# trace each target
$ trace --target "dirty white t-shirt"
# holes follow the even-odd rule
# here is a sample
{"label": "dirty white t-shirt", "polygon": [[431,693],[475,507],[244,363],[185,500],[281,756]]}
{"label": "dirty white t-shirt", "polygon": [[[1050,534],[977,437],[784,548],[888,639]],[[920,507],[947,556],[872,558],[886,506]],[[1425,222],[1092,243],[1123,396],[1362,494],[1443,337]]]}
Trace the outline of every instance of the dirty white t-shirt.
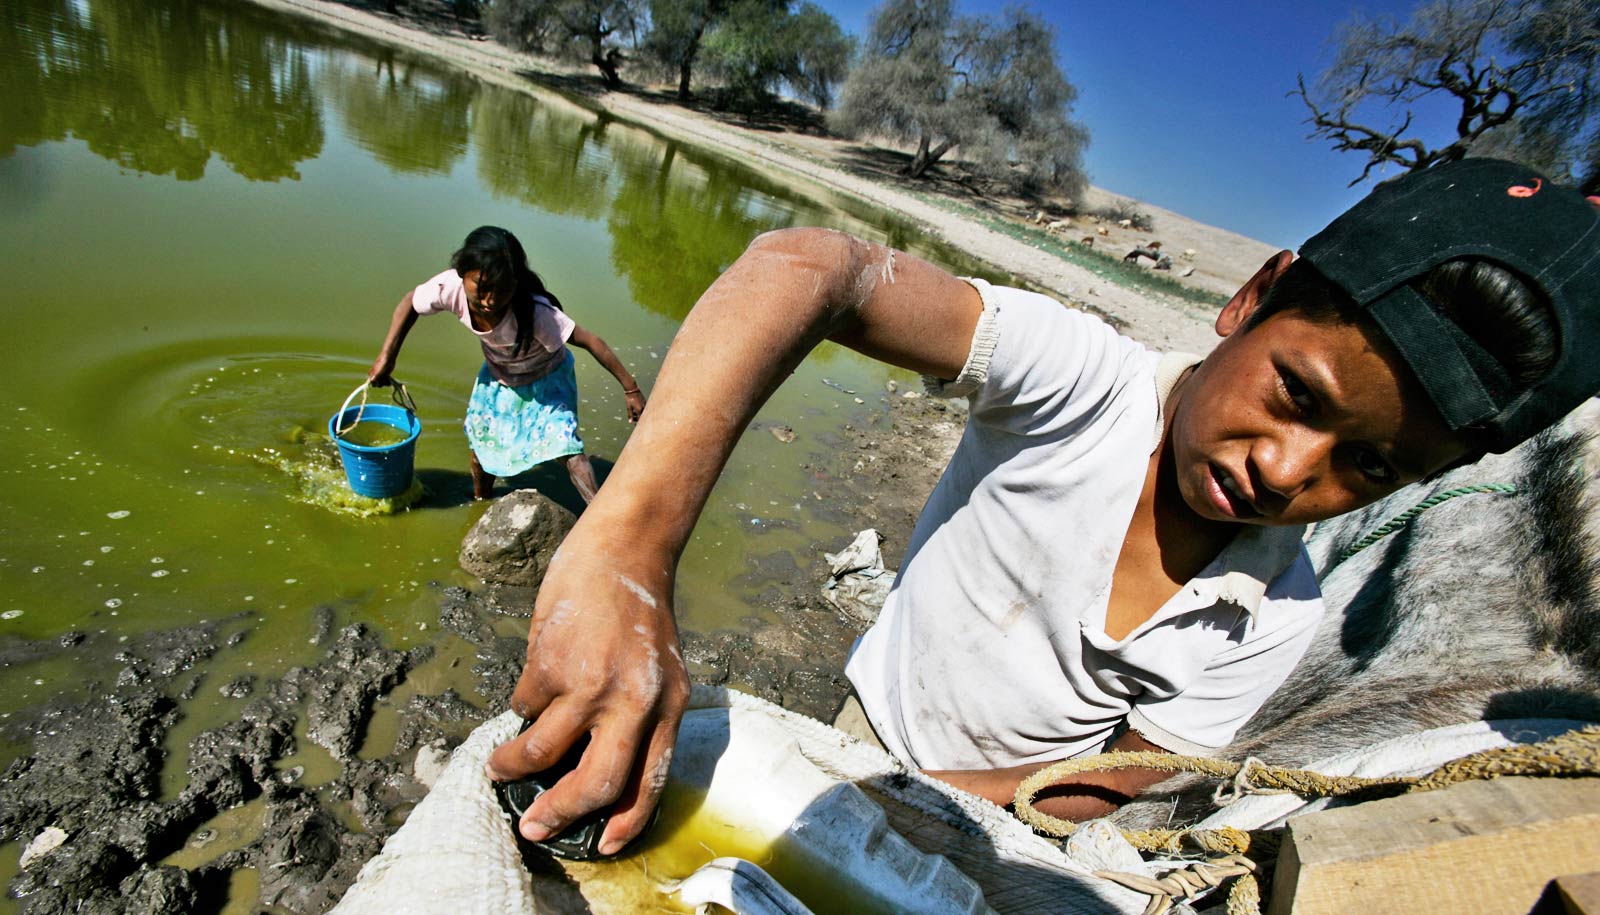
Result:
{"label": "dirty white t-shirt", "polygon": [[1102,751],[1125,723],[1155,744],[1175,752],[1203,754],[1223,746],[1285,679],[1309,644],[1324,608],[1299,529],[1244,526],[1231,544],[1145,623],[1119,642],[1103,632],[1112,574],[1160,431],[1161,399],[1195,357],[1161,356],[1118,334],[1102,321],[1044,296],[972,280],[985,305],[965,369],[943,394],[970,394],[970,419],[956,452],[916,524],[899,576],[876,624],[857,642],[846,669],[873,727],[891,752],[924,768],[982,770]]}

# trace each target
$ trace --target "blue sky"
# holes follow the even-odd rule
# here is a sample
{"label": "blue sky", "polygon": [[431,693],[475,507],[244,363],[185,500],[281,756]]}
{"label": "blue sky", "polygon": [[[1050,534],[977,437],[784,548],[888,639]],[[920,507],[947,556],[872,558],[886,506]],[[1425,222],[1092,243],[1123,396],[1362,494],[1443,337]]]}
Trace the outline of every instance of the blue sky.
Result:
{"label": "blue sky", "polygon": [[[1409,0],[1289,4],[1268,2],[1210,3],[1151,0],[1129,4],[1067,0],[1025,3],[1056,26],[1062,69],[1081,93],[1074,112],[1092,133],[1086,161],[1091,183],[1272,244],[1293,248],[1366,193],[1371,182],[1345,188],[1363,169],[1364,159],[1355,153],[1333,153],[1326,141],[1307,140],[1306,109],[1300,99],[1288,97],[1300,72],[1313,81],[1332,56],[1332,35],[1356,12],[1405,21],[1418,4]],[[864,36],[873,2],[868,0],[817,0],[849,31]],[[1003,8],[1006,0],[957,0],[963,14],[993,13]]]}

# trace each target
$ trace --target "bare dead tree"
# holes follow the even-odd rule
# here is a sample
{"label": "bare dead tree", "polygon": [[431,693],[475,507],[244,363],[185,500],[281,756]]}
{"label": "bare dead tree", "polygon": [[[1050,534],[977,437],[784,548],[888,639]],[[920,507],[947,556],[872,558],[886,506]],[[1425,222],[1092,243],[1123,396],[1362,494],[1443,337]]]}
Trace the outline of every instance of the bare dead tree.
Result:
{"label": "bare dead tree", "polygon": [[[1301,75],[1295,92],[1310,110],[1311,136],[1330,140],[1335,150],[1362,153],[1368,160],[1353,185],[1366,179],[1375,168],[1393,165],[1412,172],[1492,147],[1494,152],[1545,167],[1581,165],[1600,110],[1600,75],[1595,62],[1600,52],[1600,14],[1592,0],[1435,0],[1403,26],[1359,17],[1341,30],[1335,59],[1312,90]],[[1420,106],[1449,104],[1455,116],[1452,135],[1435,138],[1414,131]]]}

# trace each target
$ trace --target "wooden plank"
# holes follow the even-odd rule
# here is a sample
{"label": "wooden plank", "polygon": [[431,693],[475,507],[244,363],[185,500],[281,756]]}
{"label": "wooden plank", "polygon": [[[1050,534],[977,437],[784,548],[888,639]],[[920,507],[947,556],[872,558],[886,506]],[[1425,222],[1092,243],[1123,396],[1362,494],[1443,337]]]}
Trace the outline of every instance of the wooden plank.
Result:
{"label": "wooden plank", "polygon": [[1600,915],[1600,871],[1579,875],[1566,875],[1556,879],[1555,886],[1568,915]]}
{"label": "wooden plank", "polygon": [[1600,778],[1501,778],[1308,814],[1290,820],[1274,879],[1269,915],[1318,915],[1355,912],[1450,912],[1454,915],[1526,915],[1554,877],[1590,872],[1600,860]]}

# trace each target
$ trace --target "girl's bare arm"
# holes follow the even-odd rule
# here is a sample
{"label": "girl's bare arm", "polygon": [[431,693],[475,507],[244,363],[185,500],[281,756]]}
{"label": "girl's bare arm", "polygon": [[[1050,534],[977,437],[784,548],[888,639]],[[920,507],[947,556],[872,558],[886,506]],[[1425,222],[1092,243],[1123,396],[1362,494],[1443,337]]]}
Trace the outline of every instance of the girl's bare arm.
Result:
{"label": "girl's bare arm", "polygon": [[392,375],[397,358],[406,336],[418,317],[413,305],[413,292],[408,291],[396,307],[392,316],[390,326],[378,355],[369,371],[369,384],[380,387],[390,384]]}
{"label": "girl's bare arm", "polygon": [[579,325],[575,325],[569,339],[570,343],[589,352],[601,366],[611,373],[622,386],[628,413],[629,422],[637,422],[645,408],[645,398],[637,382],[613,351],[600,336],[591,332]]}
{"label": "girl's bare arm", "polygon": [[661,789],[689,689],[671,608],[676,563],[731,449],[761,404],[817,343],[830,338],[885,361],[940,377],[953,378],[963,366],[982,306],[975,288],[914,257],[828,230],[800,229],[764,234],[706,291],[682,326],[666,357],[649,407],[610,475],[553,560],[536,599],[525,667],[512,699],[513,710],[538,722],[524,734],[497,749],[488,763],[492,778],[513,779],[549,767],[584,733],[592,739],[578,767],[530,807],[519,828],[537,842],[588,812],[608,806],[613,812],[600,849],[614,851],[644,828]]}

